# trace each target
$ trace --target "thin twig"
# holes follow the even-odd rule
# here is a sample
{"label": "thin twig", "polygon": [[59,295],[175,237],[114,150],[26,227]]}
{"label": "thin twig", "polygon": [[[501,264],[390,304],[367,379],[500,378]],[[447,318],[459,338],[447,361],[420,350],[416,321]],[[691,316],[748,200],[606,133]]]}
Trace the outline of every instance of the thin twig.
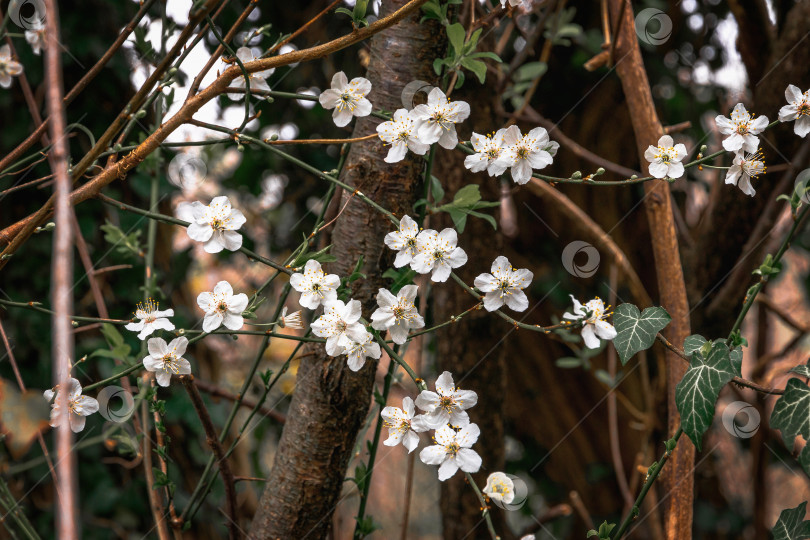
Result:
{"label": "thin twig", "polygon": [[191,375],[181,375],[180,380],[186,389],[199,418],[206,435],[207,442],[214,454],[220,471],[225,489],[229,521],[228,519],[229,539],[234,540],[239,537],[239,529],[237,524],[236,505],[236,496],[234,486],[234,478],[224,454],[223,448],[217,435],[212,421]]}

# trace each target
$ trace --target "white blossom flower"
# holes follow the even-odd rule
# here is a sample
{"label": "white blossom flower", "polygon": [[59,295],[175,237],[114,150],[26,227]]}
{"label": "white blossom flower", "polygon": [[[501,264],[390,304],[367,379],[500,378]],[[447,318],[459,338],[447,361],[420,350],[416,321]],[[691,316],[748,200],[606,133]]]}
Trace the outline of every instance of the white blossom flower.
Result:
{"label": "white blossom flower", "polygon": [[379,344],[374,340],[373,336],[370,332],[366,331],[359,340],[355,340],[350,336],[349,342],[344,349],[347,356],[347,365],[353,371],[359,371],[365,364],[367,356],[378,360],[381,356],[381,349]]}
{"label": "white blossom flower", "polygon": [[390,249],[398,251],[393,265],[398,268],[411,263],[418,252],[417,243],[417,236],[419,233],[419,228],[416,222],[408,215],[404,215],[400,221],[400,227],[398,231],[389,232],[384,238],[384,242]]}
{"label": "white blossom flower", "polygon": [[494,472],[489,475],[485,487],[481,490],[492,500],[502,502],[509,505],[514,499],[515,495],[515,488],[514,483],[511,478],[502,472]]}
{"label": "white blossom flower", "polygon": [[410,329],[423,328],[425,323],[414,304],[418,289],[418,285],[405,285],[395,297],[388,289],[380,288],[376,297],[379,308],[371,315],[372,327],[377,330],[389,330],[395,344],[405,344]]}
{"label": "white blossom flower", "polygon": [[[67,384],[69,419],[69,423],[72,431],[76,433],[80,432],[84,429],[86,421],[85,417],[98,411],[100,406],[96,399],[88,396],[82,396],[82,386],[76,378],[69,377]],[[49,401],[53,400],[51,405],[50,424],[53,427],[57,427],[61,419],[61,410],[59,394],[60,389],[58,384],[54,389],[44,390],[44,397]]]}
{"label": "white blossom flower", "polygon": [[471,143],[476,153],[466,157],[464,163],[465,167],[473,172],[480,172],[486,170],[490,176],[498,176],[504,173],[508,165],[505,161],[499,159],[504,151],[504,136],[507,130],[504,128],[489,136],[478,134],[474,132],[471,137]]}
{"label": "white blossom flower", "polygon": [[319,262],[313,259],[309,259],[306,264],[303,273],[295,273],[290,276],[290,285],[297,291],[301,293],[299,302],[301,306],[312,310],[316,309],[323,303],[337,299],[337,294],[336,290],[340,284],[340,278],[335,274],[327,274],[323,271]]}
{"label": "white blossom flower", "polygon": [[766,172],[766,166],[760,153],[748,153],[738,152],[735,156],[732,164],[728,170],[725,179],[725,184],[730,184],[737,185],[743,193],[750,196],[754,196],[756,192],[750,180]]}
{"label": "white blossom flower", "polygon": [[417,123],[411,115],[406,109],[398,109],[393,116],[393,120],[384,122],[378,125],[376,130],[381,140],[392,145],[383,161],[389,163],[396,163],[404,159],[408,150],[418,155],[424,155],[430,146],[420,141],[417,135]]}
{"label": "white blossom flower", "polygon": [[551,164],[554,156],[559,148],[559,143],[550,140],[546,129],[539,127],[533,129],[525,135],[521,135],[520,129],[515,125],[511,125],[504,134],[504,142],[505,146],[498,161],[501,166],[510,167],[511,176],[515,182],[522,185],[527,183],[531,177],[533,169],[541,169]]}
{"label": "white blossom flower", "polygon": [[570,294],[574,307],[573,314],[566,312],[563,316],[564,319],[577,321],[584,320],[584,324],[582,328],[582,336],[586,347],[593,349],[598,348],[600,343],[600,338],[606,340],[613,340],[617,334],[615,328],[604,319],[611,314],[606,309],[603,301],[597,297],[583,305]]}
{"label": "white blossom flower", "polygon": [[160,311],[158,303],[150,299],[144,304],[137,304],[135,316],[140,321],[128,323],[124,328],[131,331],[139,332],[138,339],[143,340],[158,329],[171,330],[175,329],[174,324],[167,319],[175,314],[172,308],[164,311]]}
{"label": "white blossom flower", "polygon": [[198,295],[197,302],[199,307],[206,313],[203,324],[203,331],[211,333],[222,325],[231,330],[239,330],[245,324],[242,314],[248,305],[248,297],[243,292],[234,296],[232,286],[226,281],[219,281],[212,292],[203,292]]}
{"label": "white blossom flower", "polygon": [[715,120],[721,134],[729,136],[723,140],[722,144],[725,150],[735,152],[741,150],[748,152],[755,152],[759,146],[759,139],[756,135],[762,132],[768,126],[768,117],[762,116],[755,118],[748,112],[742,103],[738,103],[733,110],[730,119],[718,114]]}
{"label": "white blossom flower", "polygon": [[430,465],[440,465],[438,472],[438,477],[441,482],[451,477],[460,469],[465,472],[472,473],[478,472],[482,463],[482,458],[470,447],[477,441],[481,431],[476,424],[469,424],[457,432],[448,424],[435,431],[434,438],[436,444],[422,449],[420,453],[420,458],[423,463]]}
{"label": "white blossom flower", "polygon": [[179,337],[171,341],[167,346],[166,341],[161,338],[152,338],[148,340],[147,345],[149,355],[142,360],[144,366],[147,371],[155,372],[157,383],[164,387],[169,386],[172,374],[179,375],[191,373],[191,367],[189,362],[182,357],[186,350],[189,342],[187,338],[183,337]]}
{"label": "white blossom flower", "polygon": [[469,424],[469,418],[466,410],[476,405],[477,401],[477,394],[473,391],[456,388],[451,373],[445,370],[438,378],[435,384],[436,392],[424,390],[418,395],[415,402],[418,407],[425,412],[424,419],[425,425],[432,429],[436,429],[448,423],[454,426],[465,426]]}
{"label": "white blossom flower", "polygon": [[370,81],[362,77],[354,77],[350,83],[343,71],[335,73],[331,81],[331,88],[324,91],[319,97],[320,104],[326,109],[335,109],[333,113],[333,119],[337,127],[345,126],[351,121],[352,116],[361,117],[369,115],[372,109],[372,103],[365,97],[371,90],[372,86]]}
{"label": "white blossom flower", "polygon": [[450,102],[440,88],[433,88],[427,98],[427,104],[419,104],[412,110],[411,115],[417,122],[417,132],[419,140],[423,143],[430,144],[437,142],[446,149],[454,149],[458,142],[455,123],[460,123],[467,119],[470,113],[469,104],[463,101],[456,101]]}
{"label": "white blossom flower", "polygon": [[785,91],[785,95],[788,105],[782,107],[779,112],[779,118],[780,122],[787,122],[795,120],[794,129],[794,133],[803,138],[810,132],[810,89],[802,93],[799,88],[794,85],[790,84]]}
{"label": "white blossom flower", "polygon": [[228,197],[220,196],[213,199],[208,207],[198,201],[191,203],[184,202],[177,205],[176,215],[180,219],[191,222],[186,231],[188,235],[192,240],[204,242],[204,250],[208,253],[217,253],[225,249],[236,252],[242,245],[242,236],[236,232],[247,220],[241,211],[232,208]]}
{"label": "white blossom flower", "polygon": [[[250,91],[270,91],[271,89],[266,80],[275,70],[274,67],[260,72],[249,73]],[[236,52],[237,58],[244,64],[258,59],[249,47],[240,47]],[[229,86],[233,88],[237,88],[246,89],[246,84],[245,76],[241,75],[232,81]],[[228,97],[233,100],[238,101],[245,97],[245,93],[227,93]],[[238,64],[234,61],[233,65],[238,67]]]}
{"label": "white blossom flower", "polygon": [[389,431],[389,437],[382,443],[387,446],[396,446],[401,443],[410,453],[417,448],[419,441],[418,433],[427,431],[431,429],[422,423],[422,415],[414,417],[415,412],[413,400],[407,396],[403,398],[403,405],[402,409],[396,407],[390,406],[385,407],[381,414],[384,421],[384,425]]}
{"label": "white blossom flower", "polygon": [[530,284],[533,278],[533,273],[527,269],[514,269],[506,257],[499,255],[491,265],[491,274],[483,273],[474,279],[474,284],[480,291],[485,293],[484,300],[484,306],[487,311],[497,310],[505,304],[515,311],[525,311],[528,307],[528,299],[522,290]]}
{"label": "white blossom flower", "polygon": [[19,76],[23,71],[23,66],[12,58],[9,45],[7,44],[0,47],[0,87],[9,88],[12,83],[12,76]]}
{"label": "white blossom flower", "polygon": [[279,327],[284,328],[303,329],[304,327],[302,319],[300,310],[287,315],[288,308],[285,305],[282,310],[281,317],[279,323]]}
{"label": "white blossom flower", "polygon": [[47,48],[47,42],[45,32],[45,28],[41,21],[37,20],[33,24],[32,28],[25,31],[25,39],[30,44],[35,55],[40,55],[43,49]]}
{"label": "white blossom flower", "polygon": [[658,142],[658,146],[654,146],[650,145],[643,156],[650,162],[649,169],[651,176],[661,179],[667,177],[674,179],[679,178],[684,175],[684,166],[681,162],[687,154],[685,145],[680,143],[675,145],[672,137],[668,135],[663,135]]}
{"label": "white blossom flower", "polygon": [[350,300],[347,304],[339,300],[332,300],[324,303],[325,313],[310,325],[313,332],[317,336],[326,338],[325,350],[329,356],[338,356],[344,353],[350,347],[352,342],[363,343],[366,338],[367,331],[363,324],[359,322],[361,315],[361,303],[357,300]]}
{"label": "white blossom flower", "polygon": [[451,228],[446,228],[439,233],[431,229],[425,229],[417,235],[417,254],[411,262],[411,268],[418,273],[425,274],[432,272],[431,280],[435,282],[443,282],[447,280],[453,268],[457,268],[464,265],[467,261],[467,254],[463,249],[457,246],[457,232]]}

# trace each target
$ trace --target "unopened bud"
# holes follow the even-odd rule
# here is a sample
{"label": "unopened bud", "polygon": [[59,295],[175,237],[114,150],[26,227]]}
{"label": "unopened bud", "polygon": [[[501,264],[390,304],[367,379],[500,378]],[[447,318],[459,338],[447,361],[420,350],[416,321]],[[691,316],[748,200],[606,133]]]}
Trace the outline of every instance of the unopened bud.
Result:
{"label": "unopened bud", "polygon": [[135,114],[135,118],[139,118],[137,119],[143,118],[146,116],[147,112],[144,110],[140,110]]}
{"label": "unopened bud", "polygon": [[605,169],[601,167],[599,168],[598,168],[595,174],[596,176],[601,175],[605,173]]}
{"label": "unopened bud", "polygon": [[706,146],[705,144],[701,146],[699,151],[702,153],[706,151],[707,149],[707,144]]}
{"label": "unopened bud", "polygon": [[575,171],[571,176],[572,179],[581,179],[582,175],[581,171]]}
{"label": "unopened bud", "polygon": [[241,144],[240,143],[237,147],[237,150],[240,152],[244,152],[245,149],[243,145]]}
{"label": "unopened bud", "polygon": [[278,134],[273,133],[269,138],[271,141],[275,141],[278,140],[279,137]]}

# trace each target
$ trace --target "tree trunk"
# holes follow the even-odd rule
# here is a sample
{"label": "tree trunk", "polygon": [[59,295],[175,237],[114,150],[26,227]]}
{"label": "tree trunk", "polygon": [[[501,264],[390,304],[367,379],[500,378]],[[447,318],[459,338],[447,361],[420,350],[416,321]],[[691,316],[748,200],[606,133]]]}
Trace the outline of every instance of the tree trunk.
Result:
{"label": "tree trunk", "polygon": [[[358,432],[368,412],[377,363],[371,360],[357,374],[348,369],[345,356],[328,358],[321,345],[309,348],[313,355],[302,358],[297,375],[296,388],[267,485],[251,528],[252,538],[324,538],[327,534]],[[440,54],[444,42],[436,38],[439,29],[433,24],[418,24],[422,14],[418,12],[375,36],[370,43],[370,61],[367,76],[374,86],[369,97],[376,109],[392,111],[402,107],[401,89],[409,82],[415,80],[433,81],[432,60]],[[361,300],[366,318],[373,310],[378,289],[386,285],[381,276],[384,270],[392,266],[393,253],[384,246],[383,236],[394,228],[388,218],[355,198],[348,205],[334,226],[332,254],[338,259],[329,266],[329,272],[347,277],[361,256],[365,259],[362,270],[368,277],[353,283],[352,298]],[[382,161],[388,150],[379,139],[353,144],[341,176],[342,180],[399,216],[410,211],[418,196],[423,159],[412,155],[396,165]],[[381,120],[369,116],[355,121],[354,137],[364,136],[374,132]],[[382,15],[390,13],[407,3],[402,0],[383,1]],[[343,192],[343,204],[352,194]]]}

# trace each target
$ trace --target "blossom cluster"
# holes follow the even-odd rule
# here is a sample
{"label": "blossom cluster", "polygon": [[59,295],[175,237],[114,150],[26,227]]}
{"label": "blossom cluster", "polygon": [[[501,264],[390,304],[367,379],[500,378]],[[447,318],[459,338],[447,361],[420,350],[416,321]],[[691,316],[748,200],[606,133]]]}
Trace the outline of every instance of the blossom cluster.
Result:
{"label": "blossom cluster", "polygon": [[[383,161],[396,163],[404,159],[408,151],[418,155],[425,155],[432,144],[437,143],[443,148],[454,149],[459,143],[455,125],[466,120],[470,114],[470,105],[463,101],[451,101],[440,88],[432,88],[427,97],[427,103],[416,105],[411,111],[403,108],[395,111],[391,120],[379,124],[376,129],[380,139],[391,147]],[[559,147],[558,143],[550,140],[547,131],[540,126],[523,135],[517,126],[512,125],[489,136],[473,133],[470,141],[475,153],[465,158],[465,167],[473,172],[487,171],[490,176],[500,176],[509,168],[513,179],[518,184],[526,184],[531,177],[533,169],[541,169],[551,164]],[[372,105],[365,96],[371,91],[371,84],[366,78],[358,77],[349,82],[343,71],[333,76],[331,88],[323,92],[318,99],[325,109],[334,109],[333,117],[336,124],[341,127],[347,125],[353,116],[363,117],[371,113]]]}
{"label": "blossom cluster", "polygon": [[[435,444],[423,448],[419,455],[422,462],[429,465],[439,465],[438,476],[440,481],[447,480],[459,470],[470,473],[478,472],[483,460],[472,448],[479,438],[480,430],[476,424],[471,423],[466,410],[476,405],[478,396],[474,391],[457,388],[450,372],[444,371],[435,382],[435,391],[424,390],[417,396],[415,401],[410,397],[404,397],[402,408],[387,406],[382,410],[381,415],[389,432],[389,437],[382,443],[387,446],[395,446],[401,443],[410,453],[419,446],[419,433],[434,430],[433,439]],[[414,405],[424,412],[416,416]]]}
{"label": "blossom cluster", "polygon": [[[750,180],[766,172],[766,166],[759,148],[759,136],[769,125],[768,116],[756,116],[748,111],[742,103],[737,103],[729,117],[717,114],[715,121],[719,133],[725,136],[722,142],[723,149],[734,154],[731,165],[728,169],[724,183],[738,186],[743,193],[753,197],[756,192]],[[649,146],[644,155],[649,162],[649,172],[653,177],[677,179],[683,176],[685,170],[682,160],[688,155],[684,144],[675,144],[671,135],[663,135],[659,140],[657,146]],[[810,90],[803,92],[796,85],[789,84],[785,92],[785,98],[788,103],[779,110],[779,121],[784,123],[794,121],[794,133],[803,138],[810,132]]]}

